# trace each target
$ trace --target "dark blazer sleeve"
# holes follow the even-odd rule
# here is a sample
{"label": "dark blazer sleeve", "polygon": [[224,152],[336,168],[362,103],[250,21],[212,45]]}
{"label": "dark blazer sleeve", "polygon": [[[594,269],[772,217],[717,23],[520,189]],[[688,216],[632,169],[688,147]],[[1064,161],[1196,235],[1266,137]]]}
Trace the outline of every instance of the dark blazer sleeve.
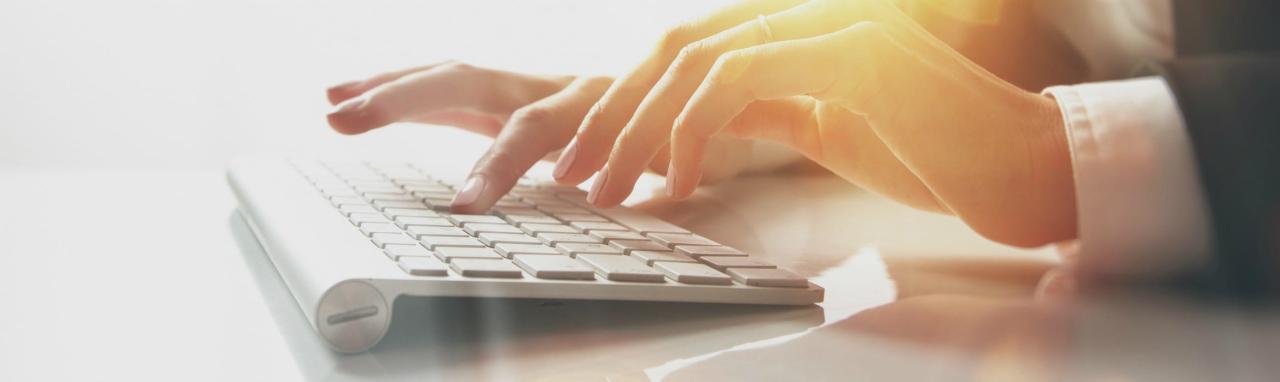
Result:
{"label": "dark blazer sleeve", "polygon": [[1163,64],[1157,69],[1168,81],[1174,93],[1186,124],[1210,209],[1215,247],[1213,266],[1186,280],[1197,289],[1248,297],[1280,296],[1280,55],[1260,53],[1236,54],[1226,55],[1202,55],[1179,59]]}
{"label": "dark blazer sleeve", "polygon": [[1224,292],[1236,296],[1273,298],[1280,295],[1280,0],[1173,0],[1176,58],[1154,67],[1155,72],[1165,77],[1174,93],[1188,130],[1210,211],[1214,241],[1213,266],[1179,279],[1175,284],[1192,287],[1196,291]]}

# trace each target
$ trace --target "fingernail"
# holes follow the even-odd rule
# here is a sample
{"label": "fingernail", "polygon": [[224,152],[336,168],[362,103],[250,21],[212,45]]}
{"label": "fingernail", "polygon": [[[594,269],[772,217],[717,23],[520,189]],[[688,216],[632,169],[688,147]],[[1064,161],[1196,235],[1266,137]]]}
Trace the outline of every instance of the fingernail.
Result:
{"label": "fingernail", "polygon": [[357,109],[361,106],[366,102],[366,97],[356,97],[343,102],[336,106],[334,108],[329,114],[331,115],[344,113],[352,111]]}
{"label": "fingernail", "polygon": [[566,175],[575,159],[578,150],[576,137],[569,143],[557,162],[552,176],[557,179],[561,179]]}
{"label": "fingernail", "polygon": [[607,181],[608,177],[608,171],[607,167],[598,172],[593,183],[592,188],[588,195],[587,200],[590,204],[595,204],[599,194]]}
{"label": "fingernail", "polygon": [[352,87],[361,84],[364,80],[353,80],[355,81],[350,81],[335,85],[328,88],[330,90],[345,88]]}
{"label": "fingernail", "polygon": [[486,181],[483,175],[477,175],[470,178],[459,193],[455,197],[452,203],[454,205],[469,205],[477,201],[486,185]]}

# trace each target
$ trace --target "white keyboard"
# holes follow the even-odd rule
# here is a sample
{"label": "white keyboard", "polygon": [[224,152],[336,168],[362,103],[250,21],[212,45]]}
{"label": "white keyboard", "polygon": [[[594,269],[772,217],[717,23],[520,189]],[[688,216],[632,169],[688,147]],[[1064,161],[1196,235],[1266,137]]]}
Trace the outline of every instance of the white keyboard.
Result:
{"label": "white keyboard", "polygon": [[434,177],[407,163],[246,161],[235,163],[228,173],[244,214],[313,325],[335,350],[360,352],[376,343],[385,332],[395,298],[401,295],[625,300],[773,304],[811,304],[822,300],[823,290],[803,277],[751,255],[640,212],[625,208],[597,209],[585,203],[585,193],[577,188],[523,180],[486,215],[464,215],[447,213],[457,185]]}

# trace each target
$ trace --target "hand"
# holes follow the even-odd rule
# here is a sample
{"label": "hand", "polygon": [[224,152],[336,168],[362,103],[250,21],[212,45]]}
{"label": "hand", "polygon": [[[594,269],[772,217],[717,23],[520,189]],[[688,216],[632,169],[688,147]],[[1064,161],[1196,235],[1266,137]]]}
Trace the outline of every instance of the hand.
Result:
{"label": "hand", "polygon": [[368,79],[335,86],[328,90],[329,101],[337,106],[328,116],[329,124],[343,134],[358,134],[396,122],[413,122],[455,126],[494,138],[495,142],[474,166],[470,176],[454,199],[451,208],[455,213],[479,213],[487,210],[503,196],[534,163],[563,147],[589,108],[604,92],[612,80],[607,78],[527,75],[477,67],[454,62],[448,62],[381,74]]}
{"label": "hand", "polygon": [[[983,236],[1014,245],[1038,245],[1075,237],[1075,211],[1069,154],[1056,103],[1038,94],[1028,93],[986,72],[929,34],[887,1],[815,1],[793,6],[790,2],[743,3],[701,21],[675,29],[653,57],[614,84],[590,113],[571,146],[562,155],[556,171],[558,181],[576,184],[600,168],[589,199],[598,206],[613,206],[626,197],[645,163],[670,144],[669,192],[676,197],[688,196],[696,185],[706,142],[722,131],[740,137],[772,139],[788,144],[845,178],[915,207],[956,214]],[[757,14],[768,14],[763,23],[756,20]]]}
{"label": "hand", "polygon": [[[412,122],[453,126],[494,138],[495,142],[474,166],[467,182],[452,203],[451,210],[456,213],[479,213],[487,210],[512,188],[519,178],[539,159],[552,158],[569,140],[591,105],[599,99],[613,80],[609,78],[528,75],[477,67],[455,62],[446,62],[376,75],[368,79],[346,83],[328,89],[328,100],[336,106],[328,116],[329,124],[343,134],[358,134],[396,122]],[[744,157],[750,155],[750,142],[726,137],[717,140],[709,147],[713,157],[719,157],[703,169],[716,178],[728,177],[739,171]],[[653,160],[653,168],[666,171],[668,158],[664,155]]]}

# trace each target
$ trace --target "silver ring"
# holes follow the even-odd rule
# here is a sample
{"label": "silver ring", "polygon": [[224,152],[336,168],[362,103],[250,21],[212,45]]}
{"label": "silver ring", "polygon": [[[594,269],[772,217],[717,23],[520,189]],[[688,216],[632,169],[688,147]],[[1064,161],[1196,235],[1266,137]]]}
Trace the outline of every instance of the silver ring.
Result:
{"label": "silver ring", "polygon": [[765,43],[773,42],[774,37],[771,28],[767,20],[766,16],[761,14],[756,16],[757,23],[763,34],[765,39]]}

